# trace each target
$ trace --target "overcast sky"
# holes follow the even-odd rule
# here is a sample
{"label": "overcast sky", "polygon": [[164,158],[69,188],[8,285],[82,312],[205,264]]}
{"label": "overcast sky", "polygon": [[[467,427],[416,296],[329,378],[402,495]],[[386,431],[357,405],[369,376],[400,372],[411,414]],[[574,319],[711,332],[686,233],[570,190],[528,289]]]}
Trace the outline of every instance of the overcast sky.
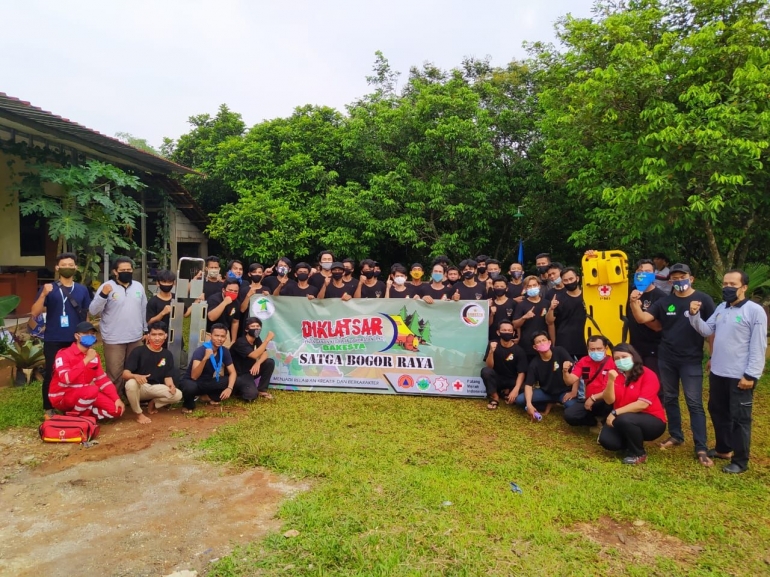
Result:
{"label": "overcast sky", "polygon": [[3,29],[0,38],[0,91],[111,136],[120,130],[145,139],[157,147],[165,136],[175,138],[189,130],[188,116],[215,111],[222,102],[243,115],[247,125],[291,113],[294,107],[306,104],[328,105],[340,109],[368,91],[365,78],[371,71],[375,51],[380,49],[403,78],[411,66],[430,61],[443,68],[458,66],[464,56],[491,57],[493,64],[504,65],[513,58],[524,58],[523,41],[554,41],[553,24],[560,15],[589,16],[592,0],[495,0],[394,0],[378,3],[357,0],[295,1],[240,0],[81,0],[61,1],[25,0],[2,2]]}

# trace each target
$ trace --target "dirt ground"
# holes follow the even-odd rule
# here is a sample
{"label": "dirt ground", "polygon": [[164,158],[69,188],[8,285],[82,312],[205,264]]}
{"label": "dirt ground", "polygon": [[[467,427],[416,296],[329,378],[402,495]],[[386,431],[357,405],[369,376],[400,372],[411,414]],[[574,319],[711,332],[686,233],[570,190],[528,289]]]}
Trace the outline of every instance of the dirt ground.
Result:
{"label": "dirt ground", "polygon": [[79,445],[41,443],[35,431],[11,430],[0,435],[0,576],[159,576],[183,569],[204,571],[210,562],[230,552],[235,544],[246,544],[279,527],[275,514],[281,502],[307,487],[264,470],[237,471],[198,459],[190,442],[211,434],[218,427],[234,421],[245,409],[232,405],[224,415],[216,408],[207,408],[210,414],[204,418],[183,417],[178,409],[153,415],[153,423],[143,426],[128,418],[103,426],[96,445],[87,449]]}

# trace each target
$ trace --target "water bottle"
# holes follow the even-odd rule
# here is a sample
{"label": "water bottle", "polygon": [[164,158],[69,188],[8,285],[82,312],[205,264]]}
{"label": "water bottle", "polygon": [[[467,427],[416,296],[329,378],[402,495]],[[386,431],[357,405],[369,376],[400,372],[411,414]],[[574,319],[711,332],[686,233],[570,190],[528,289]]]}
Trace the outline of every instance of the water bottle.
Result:
{"label": "water bottle", "polygon": [[534,421],[539,422],[542,420],[542,415],[537,411],[535,411],[533,415],[533,417]]}

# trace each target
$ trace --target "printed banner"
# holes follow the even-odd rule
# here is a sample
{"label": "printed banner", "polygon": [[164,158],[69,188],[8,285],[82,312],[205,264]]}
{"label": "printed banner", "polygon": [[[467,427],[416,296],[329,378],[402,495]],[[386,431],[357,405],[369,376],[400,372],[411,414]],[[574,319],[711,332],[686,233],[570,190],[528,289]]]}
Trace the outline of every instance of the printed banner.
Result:
{"label": "printed banner", "polygon": [[267,350],[276,363],[271,387],[293,390],[476,397],[485,397],[485,391],[480,375],[488,336],[488,301],[438,301],[431,305],[420,300],[398,299],[308,300],[304,298],[256,295],[251,298],[250,313],[263,321],[262,335],[272,330],[275,335]]}

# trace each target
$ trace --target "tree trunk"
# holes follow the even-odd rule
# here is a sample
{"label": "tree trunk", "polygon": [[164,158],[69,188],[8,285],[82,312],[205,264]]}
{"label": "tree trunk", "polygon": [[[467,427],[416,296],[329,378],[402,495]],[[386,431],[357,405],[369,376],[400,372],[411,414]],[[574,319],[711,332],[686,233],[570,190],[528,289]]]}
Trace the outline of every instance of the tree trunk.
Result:
{"label": "tree trunk", "polygon": [[710,222],[706,219],[704,219],[704,228],[706,233],[707,243],[714,265],[714,271],[717,277],[720,278],[724,275],[725,270],[725,264],[719,249],[713,229]]}

